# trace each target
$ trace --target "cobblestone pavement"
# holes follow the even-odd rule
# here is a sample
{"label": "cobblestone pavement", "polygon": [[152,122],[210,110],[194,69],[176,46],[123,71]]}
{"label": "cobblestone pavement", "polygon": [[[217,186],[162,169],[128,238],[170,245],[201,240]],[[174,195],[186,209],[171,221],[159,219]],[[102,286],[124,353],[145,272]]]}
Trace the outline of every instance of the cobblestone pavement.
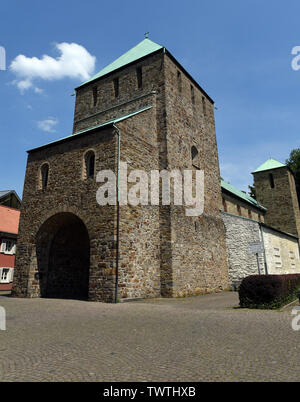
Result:
{"label": "cobblestone pavement", "polygon": [[238,309],[238,297],[236,292],[224,292],[219,294],[180,299],[158,299],[128,303],[112,304],[67,300],[45,299],[15,299],[8,297],[0,297],[0,305],[6,309],[7,317],[7,331],[0,331],[0,381],[183,381],[298,381],[300,377],[300,331],[293,331],[291,325],[291,307],[281,312]]}

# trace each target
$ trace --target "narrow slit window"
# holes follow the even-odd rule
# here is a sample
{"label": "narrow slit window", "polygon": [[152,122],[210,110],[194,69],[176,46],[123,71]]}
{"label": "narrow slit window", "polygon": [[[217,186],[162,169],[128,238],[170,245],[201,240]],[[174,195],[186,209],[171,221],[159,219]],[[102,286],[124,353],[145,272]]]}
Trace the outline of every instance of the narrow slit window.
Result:
{"label": "narrow slit window", "polygon": [[42,189],[46,189],[48,184],[49,168],[48,164],[44,164],[41,168],[41,181]]}
{"label": "narrow slit window", "polygon": [[95,86],[94,85],[92,92],[93,90],[93,106],[96,106],[97,105],[98,91],[97,87]]}
{"label": "narrow slit window", "polygon": [[203,114],[206,115],[206,104],[205,97],[202,97],[202,102],[203,110]]}
{"label": "narrow slit window", "polygon": [[177,84],[179,93],[183,92],[182,91],[182,85],[181,72],[179,71],[177,71]]}
{"label": "narrow slit window", "polygon": [[223,198],[222,197],[223,208],[224,212],[227,212],[227,204],[225,199]]}
{"label": "narrow slit window", "polygon": [[90,151],[86,154],[85,159],[85,164],[86,174],[86,178],[89,178],[94,177],[95,165],[95,155],[93,151]]}
{"label": "narrow slit window", "polygon": [[241,209],[240,205],[237,205],[237,211],[239,216],[241,216]]}
{"label": "narrow slit window", "polygon": [[142,68],[140,67],[138,67],[136,71],[137,73],[137,80],[138,88],[142,88],[143,83]]}
{"label": "narrow slit window", "polygon": [[114,93],[116,99],[119,95],[119,78],[115,78],[113,81],[114,85]]}
{"label": "narrow slit window", "polygon": [[198,155],[199,153],[196,147],[194,145],[191,147],[191,151],[192,165],[193,167],[199,170],[200,168],[198,159]]}
{"label": "narrow slit window", "polygon": [[198,154],[198,151],[196,147],[194,145],[193,147],[192,145],[191,150],[192,161],[194,161]]}
{"label": "narrow slit window", "polygon": [[269,175],[269,179],[270,187],[273,188],[275,187],[274,179],[273,174],[270,173]]}
{"label": "narrow slit window", "polygon": [[193,106],[195,103],[195,97],[194,88],[191,84],[191,99]]}

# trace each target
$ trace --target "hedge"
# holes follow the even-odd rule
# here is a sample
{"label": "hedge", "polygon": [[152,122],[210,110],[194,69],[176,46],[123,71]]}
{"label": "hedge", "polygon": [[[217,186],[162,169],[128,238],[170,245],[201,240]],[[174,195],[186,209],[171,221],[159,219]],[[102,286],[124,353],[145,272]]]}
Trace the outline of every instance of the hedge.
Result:
{"label": "hedge", "polygon": [[239,289],[239,293],[240,307],[247,308],[260,308],[275,309],[294,300],[298,297],[298,293],[300,289],[300,274],[287,274],[285,275],[254,275],[244,278],[241,283]]}

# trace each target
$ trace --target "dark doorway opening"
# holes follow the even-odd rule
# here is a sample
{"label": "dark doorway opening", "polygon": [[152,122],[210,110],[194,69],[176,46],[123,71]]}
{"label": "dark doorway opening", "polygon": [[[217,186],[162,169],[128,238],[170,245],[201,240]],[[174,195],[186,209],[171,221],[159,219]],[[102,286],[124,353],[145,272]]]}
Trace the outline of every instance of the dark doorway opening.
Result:
{"label": "dark doorway opening", "polygon": [[48,219],[42,226],[38,234],[37,245],[38,276],[40,284],[41,297],[88,300],[89,278],[90,252],[90,243],[88,233],[84,224],[76,215],[69,213],[59,213]]}

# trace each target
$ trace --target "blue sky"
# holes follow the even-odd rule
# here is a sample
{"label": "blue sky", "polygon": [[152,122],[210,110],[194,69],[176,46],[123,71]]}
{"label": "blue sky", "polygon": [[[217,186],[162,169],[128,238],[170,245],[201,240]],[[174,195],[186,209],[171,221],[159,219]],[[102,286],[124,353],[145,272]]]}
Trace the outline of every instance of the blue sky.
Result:
{"label": "blue sky", "polygon": [[[300,72],[292,69],[292,48],[300,45],[300,2],[295,0],[282,1],[274,0],[153,0],[146,2],[134,0],[115,0],[110,2],[99,0],[64,0],[47,2],[34,0],[1,2],[0,45],[6,48],[6,71],[0,71],[0,189],[14,189],[22,196],[27,155],[26,150],[65,136],[72,132],[74,105],[73,89],[83,81],[86,74],[98,71],[142,40],[146,31],[150,31],[150,39],[166,47],[200,84],[214,100],[217,108],[215,115],[221,174],[234,185],[245,190],[252,181],[251,172],[271,156],[284,163],[291,149],[299,147]],[[77,49],[67,48],[82,55],[81,60],[87,60],[83,71],[60,64],[61,70],[56,72],[57,61],[61,54],[58,44],[79,44]],[[33,57],[40,59],[47,54],[54,63],[53,71],[39,72],[32,78],[21,76],[27,61],[33,62]],[[26,56],[22,63],[20,55]],[[19,82],[25,83],[25,90]],[[15,69],[11,68],[15,60]]]}

